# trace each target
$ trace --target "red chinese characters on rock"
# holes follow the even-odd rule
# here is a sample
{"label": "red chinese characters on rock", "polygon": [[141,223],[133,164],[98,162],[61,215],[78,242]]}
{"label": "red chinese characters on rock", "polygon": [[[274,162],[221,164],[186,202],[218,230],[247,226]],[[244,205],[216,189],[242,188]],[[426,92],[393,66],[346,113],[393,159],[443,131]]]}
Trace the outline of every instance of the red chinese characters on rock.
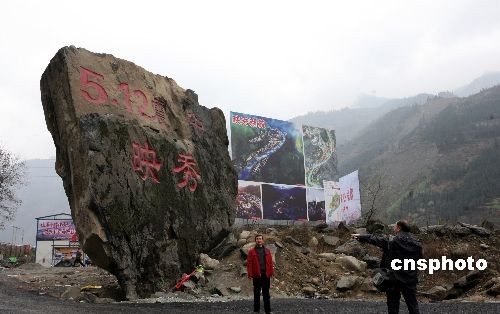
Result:
{"label": "red chinese characters on rock", "polygon": [[189,184],[188,188],[192,193],[196,190],[198,183],[201,179],[201,176],[194,167],[197,165],[192,155],[187,154],[179,153],[177,162],[182,163],[180,166],[171,169],[175,173],[183,172],[183,181],[178,183],[178,187],[182,188]]}
{"label": "red chinese characters on rock", "polygon": [[233,115],[232,118],[232,122],[233,124],[249,126],[251,127],[263,129],[266,128],[266,123],[264,119],[259,119],[252,117],[241,116],[237,115]]}
{"label": "red chinese characters on rock", "polygon": [[158,178],[154,171],[154,170],[159,171],[162,165],[156,160],[156,151],[152,149],[149,145],[148,141],[146,141],[143,148],[140,144],[134,142],[132,143],[133,151],[133,158],[132,165],[134,171],[143,173],[141,179],[145,181],[149,176],[155,183],[160,183]]}
{"label": "red chinese characters on rock", "polygon": [[[116,86],[117,92],[121,91],[122,96],[110,99],[109,101],[107,90],[97,82],[105,79],[104,75],[81,66],[80,67],[80,91],[83,98],[90,103],[96,105],[102,105],[109,102],[115,106],[119,106],[119,98],[123,99],[123,106],[129,113],[134,113],[134,109],[132,105],[132,99],[135,103],[139,103],[136,114],[150,121],[158,121],[158,123],[165,123],[165,105],[156,100],[151,101],[151,110],[148,109],[150,104],[148,98],[144,92],[138,89],[130,91],[129,83],[121,82]],[[147,114],[147,111],[154,111],[153,115]],[[134,98],[130,98],[132,94]]]}

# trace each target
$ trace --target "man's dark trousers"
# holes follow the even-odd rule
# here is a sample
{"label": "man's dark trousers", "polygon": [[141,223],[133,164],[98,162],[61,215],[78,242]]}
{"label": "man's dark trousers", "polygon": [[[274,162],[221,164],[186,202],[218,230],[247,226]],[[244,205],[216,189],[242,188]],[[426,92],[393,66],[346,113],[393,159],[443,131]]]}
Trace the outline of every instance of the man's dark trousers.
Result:
{"label": "man's dark trousers", "polygon": [[253,278],[254,294],[254,312],[259,312],[260,310],[260,293],[262,289],[262,291],[265,313],[269,313],[271,312],[270,305],[270,296],[269,292],[270,286],[270,279],[269,277],[268,279],[264,273],[260,278]]}
{"label": "man's dark trousers", "polygon": [[404,298],[410,314],[420,314],[419,310],[418,303],[416,296],[416,287],[414,288],[406,287],[402,285],[396,284],[396,287],[386,292],[387,298],[388,314],[395,314],[399,313],[400,299],[402,293]]}

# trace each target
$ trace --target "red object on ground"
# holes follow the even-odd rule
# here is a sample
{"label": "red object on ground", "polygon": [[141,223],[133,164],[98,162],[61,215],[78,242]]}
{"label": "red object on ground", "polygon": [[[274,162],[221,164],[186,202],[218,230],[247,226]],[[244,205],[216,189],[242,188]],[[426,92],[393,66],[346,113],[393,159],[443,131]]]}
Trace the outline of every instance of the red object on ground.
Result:
{"label": "red object on ground", "polygon": [[196,272],[203,272],[203,268],[202,266],[198,266],[189,274],[185,274],[181,280],[175,285],[175,289],[179,291],[182,286],[182,284],[188,280],[189,280],[190,276],[194,274]]}

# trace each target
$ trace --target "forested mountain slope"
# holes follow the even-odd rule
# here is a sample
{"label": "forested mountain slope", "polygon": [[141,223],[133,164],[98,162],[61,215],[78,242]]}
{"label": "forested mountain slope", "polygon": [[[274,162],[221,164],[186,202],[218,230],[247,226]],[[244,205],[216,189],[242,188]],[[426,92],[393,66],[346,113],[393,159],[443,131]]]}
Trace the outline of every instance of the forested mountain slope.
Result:
{"label": "forested mountain slope", "polygon": [[399,108],[385,114],[365,129],[354,139],[345,145],[339,146],[338,153],[341,173],[345,174],[359,168],[362,183],[366,183],[377,174],[383,177],[383,193],[379,194],[379,206],[390,214],[386,218],[394,219],[402,217],[412,218],[422,223],[434,223],[444,220],[448,221],[461,220],[479,222],[485,218],[500,222],[500,85],[465,98],[432,98],[425,104]]}

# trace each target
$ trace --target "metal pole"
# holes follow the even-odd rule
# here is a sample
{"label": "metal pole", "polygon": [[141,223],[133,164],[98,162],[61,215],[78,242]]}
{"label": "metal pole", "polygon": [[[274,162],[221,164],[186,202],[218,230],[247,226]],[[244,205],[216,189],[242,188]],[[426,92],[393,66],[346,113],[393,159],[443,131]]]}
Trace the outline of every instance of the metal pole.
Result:
{"label": "metal pole", "polygon": [[35,263],[37,262],[37,258],[38,244],[38,234],[39,226],[38,228],[39,223],[38,225],[39,220],[36,217],[35,220],[36,218],[37,230],[35,236]]}
{"label": "metal pole", "polygon": [[9,255],[12,256],[13,245],[14,237],[14,225],[12,225],[12,233],[11,242]]}
{"label": "metal pole", "polygon": [[14,240],[13,244],[16,245],[17,245],[17,230],[22,229],[19,227],[17,227],[13,225],[12,228],[13,226],[13,242]]}
{"label": "metal pole", "polygon": [[11,225],[12,229],[12,234],[10,244],[13,245],[14,237],[14,225]]}

